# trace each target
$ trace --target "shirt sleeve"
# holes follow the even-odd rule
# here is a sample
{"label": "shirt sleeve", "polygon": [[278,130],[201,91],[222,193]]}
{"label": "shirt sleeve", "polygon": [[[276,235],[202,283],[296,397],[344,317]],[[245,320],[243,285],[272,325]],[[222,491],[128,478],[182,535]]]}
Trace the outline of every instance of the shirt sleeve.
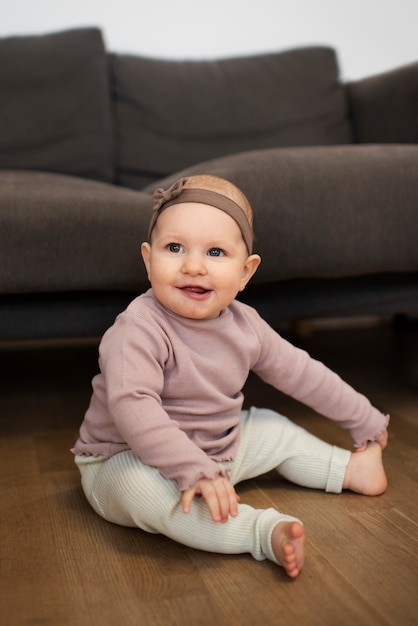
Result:
{"label": "shirt sleeve", "polygon": [[119,317],[112,329],[108,331],[102,341],[100,349],[100,362],[101,370],[106,382],[108,409],[118,431],[132,450],[136,453],[143,463],[157,468],[165,478],[175,480],[182,491],[190,488],[201,478],[214,479],[220,475],[225,475],[224,470],[193,442],[188,437],[179,427],[178,423],[169,416],[162,406],[161,397],[164,381],[164,365],[169,355],[170,346],[167,337],[156,327],[132,314],[127,313]]}
{"label": "shirt sleeve", "polygon": [[261,325],[262,344],[259,358],[253,369],[262,379],[288,395],[309,406],[319,413],[331,419],[350,431],[355,447],[361,447],[369,441],[373,441],[386,430],[389,422],[389,416],[382,413],[362,394],[358,392],[322,363],[310,357],[307,352],[296,347],[284,339],[262,320]]}

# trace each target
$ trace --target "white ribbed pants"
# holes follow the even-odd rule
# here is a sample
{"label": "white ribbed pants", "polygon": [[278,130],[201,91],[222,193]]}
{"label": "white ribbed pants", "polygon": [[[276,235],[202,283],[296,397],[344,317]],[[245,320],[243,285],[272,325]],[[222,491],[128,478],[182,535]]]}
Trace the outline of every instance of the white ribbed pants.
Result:
{"label": "white ribbed pants", "polygon": [[[203,498],[194,498],[190,514],[184,514],[181,507],[181,494],[176,482],[164,478],[157,469],[143,464],[133,452],[129,450],[108,458],[78,455],[74,458],[82,477],[82,486],[87,499],[95,511],[106,520],[123,526],[138,527],[148,532],[163,534],[178,542],[191,547],[212,552],[235,554],[248,552],[257,560],[269,559],[277,562],[271,546],[271,536],[274,528],[280,521],[292,521],[296,518],[281,514],[273,508],[255,509],[245,504],[239,504],[237,517],[229,519],[227,523],[213,522]],[[341,492],[344,477],[351,453],[324,442],[279,414],[270,410],[253,408],[242,412],[240,444],[235,461],[219,463],[229,470],[229,477],[232,484],[261,475],[275,469],[281,476],[298,485],[337,493]]]}

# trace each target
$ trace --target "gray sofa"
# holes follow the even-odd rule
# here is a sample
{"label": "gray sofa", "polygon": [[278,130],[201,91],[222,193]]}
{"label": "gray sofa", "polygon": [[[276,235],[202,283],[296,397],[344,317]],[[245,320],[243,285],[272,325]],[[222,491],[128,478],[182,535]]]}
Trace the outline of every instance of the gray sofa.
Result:
{"label": "gray sofa", "polygon": [[369,314],[416,314],[418,303],[418,63],[346,85],[339,80],[336,53],[328,47],[313,47],[243,58],[202,61],[168,61],[106,52],[100,30],[90,27],[45,35],[0,39],[0,340],[100,335],[129,300],[149,287],[140,254],[150,215],[152,190],[190,173],[214,173],[232,180],[248,195],[255,212],[256,250],[263,258],[262,266],[242,296],[271,321],[326,316]]}

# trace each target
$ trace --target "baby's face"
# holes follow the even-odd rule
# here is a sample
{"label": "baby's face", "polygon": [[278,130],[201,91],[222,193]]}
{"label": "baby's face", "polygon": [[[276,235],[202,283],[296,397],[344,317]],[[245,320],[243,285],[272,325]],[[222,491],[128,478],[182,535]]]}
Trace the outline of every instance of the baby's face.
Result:
{"label": "baby's face", "polygon": [[222,310],[229,305],[236,296],[245,286],[255,271],[260,261],[258,255],[249,256],[239,226],[228,214],[214,207],[199,203],[179,203],[168,208],[160,215],[153,230],[151,244],[143,243],[142,248],[143,257],[155,296],[167,309],[183,317],[194,319],[210,319],[218,317]]}

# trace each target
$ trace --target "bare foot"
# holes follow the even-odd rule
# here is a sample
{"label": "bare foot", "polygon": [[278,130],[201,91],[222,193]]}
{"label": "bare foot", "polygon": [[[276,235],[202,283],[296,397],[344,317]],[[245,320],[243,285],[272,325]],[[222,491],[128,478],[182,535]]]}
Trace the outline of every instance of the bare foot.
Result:
{"label": "bare foot", "polygon": [[272,547],[275,555],[278,561],[283,567],[288,575],[293,578],[298,576],[303,566],[304,560],[304,527],[298,522],[286,522],[279,522],[275,527],[272,534]]}
{"label": "bare foot", "polygon": [[356,452],[351,455],[344,479],[343,485],[343,489],[348,489],[357,493],[370,496],[374,496],[382,494],[386,490],[387,484],[387,480],[382,460],[382,450],[379,444],[372,441],[364,451],[360,452]]}

